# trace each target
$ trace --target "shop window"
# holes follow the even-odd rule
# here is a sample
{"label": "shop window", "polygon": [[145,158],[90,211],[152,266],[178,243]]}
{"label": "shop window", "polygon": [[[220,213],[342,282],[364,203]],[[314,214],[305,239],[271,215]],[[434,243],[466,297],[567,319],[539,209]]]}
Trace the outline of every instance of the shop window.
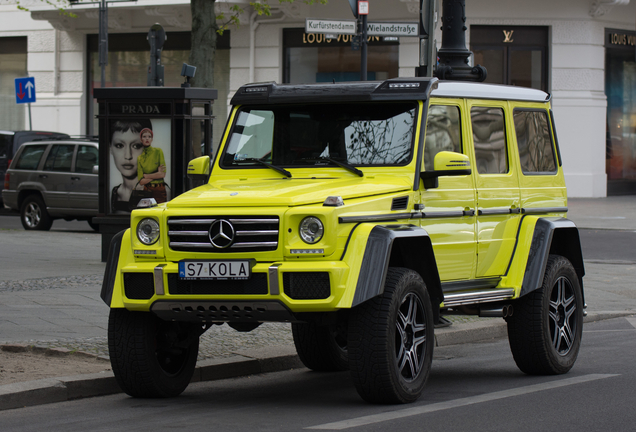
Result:
{"label": "shop window", "polygon": [[473,65],[479,64],[487,68],[488,74],[485,83],[516,85],[548,91],[548,28],[543,26],[485,26],[473,25],[470,29],[470,48],[474,55]]}
{"label": "shop window", "polygon": [[605,93],[607,97],[606,163],[606,169],[608,184],[607,195],[636,194],[636,60],[635,56],[636,32],[623,30],[605,29]]}
{"label": "shop window", "polygon": [[503,109],[499,108],[483,107],[471,107],[471,119],[477,169],[480,174],[502,174],[508,172],[508,160],[505,133],[505,126]]}
{"label": "shop window", "polygon": [[[106,87],[126,87],[147,86],[147,70],[150,59],[150,47],[148,43],[146,33],[132,33],[128,34],[110,34],[108,42],[108,64],[105,69],[105,75]],[[191,44],[190,37],[190,32],[168,32],[161,56],[161,62],[164,67],[164,87],[180,87],[184,80],[181,74],[182,64],[188,62]],[[92,96],[94,88],[101,87],[101,68],[99,64],[98,35],[88,35],[89,67],[88,91],[91,96],[88,102],[87,129],[91,135],[98,135],[98,122],[95,117],[98,109],[97,102]],[[215,63],[214,79],[215,87],[218,91],[218,101],[226,101],[229,90],[229,49],[230,31],[225,31],[223,35],[218,35]],[[213,147],[217,147],[228,115],[226,103],[214,104],[214,114],[216,118],[213,128]]]}
{"label": "shop window", "polygon": [[551,137],[547,114],[545,111],[522,110],[515,110],[513,115],[522,173],[526,174],[547,173],[556,173],[556,167],[554,149]]}
{"label": "shop window", "polygon": [[16,105],[15,86],[15,78],[27,76],[27,37],[0,37],[0,129],[7,130],[25,130],[25,105]]}
{"label": "shop window", "polygon": [[[335,39],[329,39],[323,34],[306,34],[303,28],[283,29],[284,59],[284,82],[294,84],[322,82],[360,81],[361,51],[352,49],[353,35],[337,35]],[[381,80],[398,77],[399,61],[399,42],[379,37],[368,37],[367,80]]]}

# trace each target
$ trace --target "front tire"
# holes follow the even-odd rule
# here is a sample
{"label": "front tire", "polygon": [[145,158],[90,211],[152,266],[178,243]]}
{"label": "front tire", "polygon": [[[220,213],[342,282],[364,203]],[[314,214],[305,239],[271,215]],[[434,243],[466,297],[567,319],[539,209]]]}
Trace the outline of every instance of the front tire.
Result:
{"label": "front tire", "polygon": [[339,329],[337,325],[331,326],[319,326],[314,323],[310,322],[308,323],[292,323],[292,330],[294,342],[299,357],[305,366],[311,370],[327,372],[340,371],[348,370],[347,336],[345,332]]}
{"label": "front tire", "polygon": [[406,268],[389,268],[383,294],[369,300],[353,309],[350,317],[348,347],[351,376],[358,392],[363,399],[372,403],[412,403],[419,398],[424,388],[430,372],[434,345],[434,329],[432,308],[430,298],[420,274]]}
{"label": "front tire", "polygon": [[547,264],[542,287],[519,299],[514,306],[514,314],[507,319],[509,344],[516,364],[523,373],[534,375],[551,375],[567,373],[573,366],[577,358],[581,342],[583,322],[583,298],[578,276],[569,260],[559,255],[550,255]]}
{"label": "front tire", "polygon": [[26,198],[21,207],[21,222],[25,230],[42,230],[46,231],[51,228],[53,221],[46,209],[46,207],[42,199],[37,195],[31,195]]}
{"label": "front tire", "polygon": [[132,312],[125,309],[110,309],[108,336],[109,352],[114,375],[121,389],[130,396],[145,398],[161,398],[177,396],[183,392],[191,380],[197,360],[199,341],[199,333],[195,324],[163,321],[149,312]]}

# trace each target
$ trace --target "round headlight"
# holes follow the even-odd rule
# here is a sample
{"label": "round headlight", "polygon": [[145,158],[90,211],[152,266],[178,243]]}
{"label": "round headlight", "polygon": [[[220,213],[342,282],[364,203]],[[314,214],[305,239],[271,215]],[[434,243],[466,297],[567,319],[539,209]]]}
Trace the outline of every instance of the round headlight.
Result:
{"label": "round headlight", "polygon": [[141,221],[137,226],[137,237],[143,244],[147,245],[151,245],[157,242],[159,238],[160,229],[158,222],[150,218],[146,218]]}
{"label": "round headlight", "polygon": [[300,224],[299,228],[299,232],[301,237],[303,241],[309,244],[313,244],[318,242],[322,237],[324,232],[324,228],[322,223],[318,217],[310,216],[303,219]]}

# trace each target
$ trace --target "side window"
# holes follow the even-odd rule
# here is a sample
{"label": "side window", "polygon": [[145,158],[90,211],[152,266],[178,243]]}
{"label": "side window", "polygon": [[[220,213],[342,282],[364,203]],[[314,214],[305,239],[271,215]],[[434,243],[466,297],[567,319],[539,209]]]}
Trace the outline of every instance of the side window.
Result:
{"label": "side window", "polygon": [[459,107],[455,106],[431,105],[428,110],[424,154],[424,163],[426,172],[434,170],[434,159],[436,154],[442,151],[462,152],[460,121],[460,114]]}
{"label": "side window", "polygon": [[471,107],[471,119],[477,169],[479,174],[501,174],[509,172],[508,159],[503,108],[490,107]]}
{"label": "side window", "polygon": [[93,167],[98,164],[98,150],[95,146],[80,145],[78,151],[76,161],[76,167],[75,171],[79,173],[93,173]]}
{"label": "side window", "polygon": [[51,171],[70,172],[73,154],[75,146],[73,145],[61,145],[54,145],[48,155],[43,168],[46,171]]}
{"label": "side window", "polygon": [[545,173],[556,173],[555,155],[548,122],[547,112],[534,110],[515,110],[513,115],[522,171],[524,174]]}
{"label": "side window", "polygon": [[41,158],[47,147],[46,143],[43,145],[37,145],[25,146],[18,159],[15,166],[15,169],[36,170],[39,164]]}

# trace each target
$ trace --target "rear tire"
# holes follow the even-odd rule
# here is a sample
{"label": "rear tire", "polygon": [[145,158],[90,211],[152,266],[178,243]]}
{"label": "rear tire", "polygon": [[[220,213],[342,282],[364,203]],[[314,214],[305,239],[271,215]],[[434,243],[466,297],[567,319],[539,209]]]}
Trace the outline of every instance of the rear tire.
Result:
{"label": "rear tire", "polygon": [[45,205],[41,197],[37,195],[31,195],[26,198],[21,207],[21,222],[25,230],[48,230],[52,227],[53,220],[48,213]]}
{"label": "rear tire", "polygon": [[349,338],[348,342],[349,364],[353,381],[359,394],[364,400],[374,403],[412,403],[419,398],[424,388],[430,372],[434,345],[434,328],[432,307],[428,292],[422,279],[418,273],[404,268],[389,268],[383,293],[352,309],[349,324]]}
{"label": "rear tire", "polygon": [[509,344],[516,364],[523,373],[534,375],[551,375],[567,373],[573,366],[577,358],[581,342],[583,322],[583,305],[582,292],[577,274],[569,260],[559,255],[550,255],[547,264],[542,287],[519,299],[514,306],[514,314],[507,319]]}
{"label": "rear tire", "polygon": [[144,398],[161,398],[177,396],[183,392],[191,380],[197,360],[200,331],[195,324],[163,321],[149,312],[132,312],[125,309],[111,309],[109,318],[108,341],[111,363],[114,375],[121,389],[130,396]]}
{"label": "rear tire", "polygon": [[328,372],[348,370],[347,336],[346,332],[338,331],[338,326],[319,326],[314,323],[311,322],[307,323],[292,323],[292,330],[295,346],[299,357],[306,367],[315,371],[323,371]]}

